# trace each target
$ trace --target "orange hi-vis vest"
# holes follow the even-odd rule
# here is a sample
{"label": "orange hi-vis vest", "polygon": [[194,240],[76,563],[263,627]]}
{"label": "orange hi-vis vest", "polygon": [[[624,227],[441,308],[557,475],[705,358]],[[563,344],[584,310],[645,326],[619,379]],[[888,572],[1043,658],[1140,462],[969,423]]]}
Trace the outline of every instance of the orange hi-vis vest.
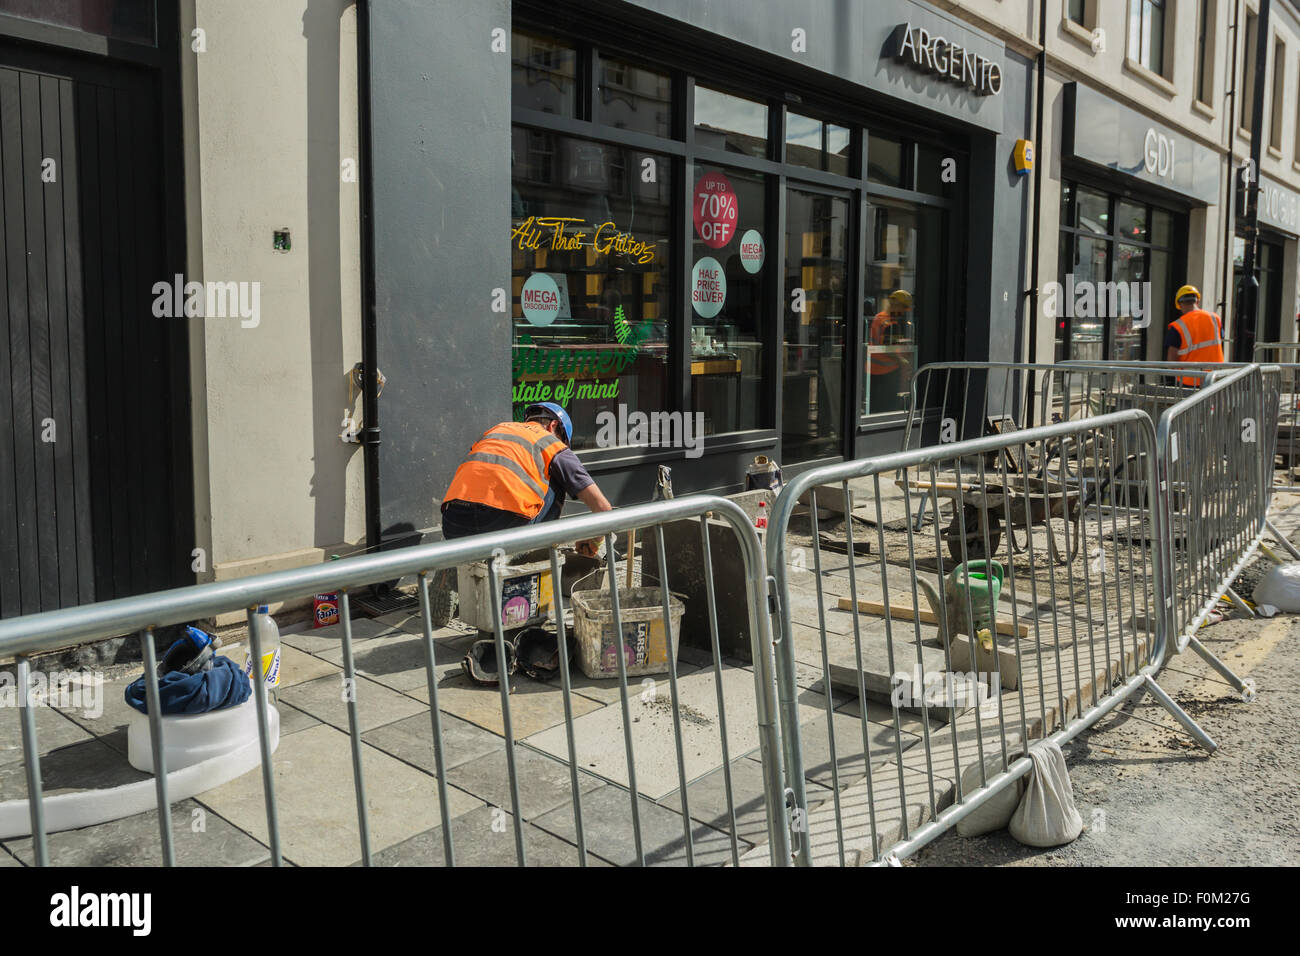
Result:
{"label": "orange hi-vis vest", "polygon": [[553,459],[565,446],[564,442],[538,423],[505,422],[490,428],[471,448],[468,457],[457,469],[443,503],[455,500],[481,504],[521,515],[532,520],[540,512],[549,488],[549,468]]}
{"label": "orange hi-vis vest", "polygon": [[[868,332],[869,344],[874,345],[892,344],[887,341],[891,330],[900,322],[887,310],[877,314],[870,323]],[[899,370],[901,364],[896,354],[887,353],[883,354],[876,353],[869,356],[868,375],[888,374]]]}
{"label": "orange hi-vis vest", "polygon": [[[1202,309],[1197,309],[1184,314],[1170,324],[1180,335],[1179,361],[1199,364],[1224,362],[1222,323],[1218,315]],[[1201,384],[1203,376],[1194,377],[1183,376],[1182,385],[1193,386]]]}

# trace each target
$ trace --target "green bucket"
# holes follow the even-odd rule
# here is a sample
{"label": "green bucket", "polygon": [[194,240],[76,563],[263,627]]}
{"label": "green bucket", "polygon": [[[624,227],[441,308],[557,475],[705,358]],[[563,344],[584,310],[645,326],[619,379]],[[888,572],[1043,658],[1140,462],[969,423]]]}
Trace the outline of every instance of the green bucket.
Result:
{"label": "green bucket", "polygon": [[955,630],[973,636],[982,628],[994,628],[1004,575],[1003,565],[994,560],[975,560],[956,566],[945,581],[945,596],[951,615],[955,615]]}

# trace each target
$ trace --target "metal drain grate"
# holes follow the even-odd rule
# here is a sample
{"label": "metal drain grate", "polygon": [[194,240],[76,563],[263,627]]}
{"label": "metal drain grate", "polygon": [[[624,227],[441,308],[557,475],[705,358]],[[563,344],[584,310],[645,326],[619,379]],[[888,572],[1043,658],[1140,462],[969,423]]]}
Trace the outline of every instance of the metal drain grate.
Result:
{"label": "metal drain grate", "polygon": [[356,610],[372,617],[376,617],[391,613],[418,610],[419,606],[419,600],[416,594],[394,589],[381,597],[372,595],[365,597],[356,597],[352,602]]}

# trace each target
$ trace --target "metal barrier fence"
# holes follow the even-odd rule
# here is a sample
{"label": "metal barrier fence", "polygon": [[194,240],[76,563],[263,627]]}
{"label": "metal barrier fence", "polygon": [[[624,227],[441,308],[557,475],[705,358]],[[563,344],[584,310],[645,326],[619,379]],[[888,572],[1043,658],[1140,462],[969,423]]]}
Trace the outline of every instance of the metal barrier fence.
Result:
{"label": "metal barrier fence", "polygon": [[1269,460],[1269,436],[1276,433],[1276,421],[1266,414],[1276,403],[1264,385],[1264,370],[1256,365],[1232,370],[1166,410],[1157,425],[1158,463],[1168,533],[1161,537],[1170,578],[1168,596],[1171,606],[1171,632],[1180,653],[1189,643],[1241,692],[1244,682],[1203,647],[1195,634],[1225,592],[1241,607],[1245,607],[1230,586],[1255,553],[1264,534],[1271,490],[1265,462]]}
{"label": "metal barrier fence", "polygon": [[1300,465],[1300,343],[1273,343],[1256,343],[1254,355],[1256,362],[1278,367],[1279,380],[1277,410],[1278,418],[1274,436],[1275,446],[1270,471],[1273,491],[1300,493],[1300,474],[1296,473]]}
{"label": "metal barrier fence", "polygon": [[[138,632],[142,644],[162,857],[167,866],[175,863],[163,722],[160,718],[154,629],[246,608],[253,660],[262,660],[261,629],[252,625],[256,606],[338,589],[343,675],[351,692],[345,694],[361,861],[369,866],[373,856],[358,702],[363,695],[354,659],[349,592],[370,583],[417,575],[423,652],[436,772],[436,790],[430,784],[430,799],[437,799],[446,865],[455,865],[456,850],[449,799],[429,589],[432,572],[487,560],[496,661],[507,661],[500,588],[504,555],[548,549],[559,647],[566,643],[564,570],[558,544],[603,536],[613,634],[624,635],[614,553],[615,533],[641,528],[656,538],[664,637],[672,645],[669,598],[672,583],[664,546],[664,524],[685,519],[699,519],[717,711],[709,715],[708,691],[698,687],[689,755],[685,751],[676,653],[667,654],[676,777],[686,864],[697,863],[687,784],[702,772],[701,759],[722,770],[726,795],[725,821],[718,826],[730,836],[726,863],[740,861],[732,771],[735,741],[756,742],[762,770],[768,852],[774,866],[790,861],[777,719],[773,643],[767,606],[768,590],[762,547],[751,520],[733,500],[697,495],[506,531],[341,560],[327,564],[190,587],[0,621],[0,658],[16,656],[20,688],[28,687],[31,655],[73,644]],[[732,527],[743,567],[752,655],[752,698],[745,689],[749,676],[722,659],[708,516]],[[39,743],[33,710],[21,693],[19,714],[36,863],[49,862]],[[579,775],[581,748],[575,734],[574,691],[567,654],[558,655],[575,844],[580,866],[589,860]],[[630,819],[635,846],[635,862],[646,864],[626,657],[615,652]],[[255,693],[268,842],[274,865],[282,864],[280,817],[277,805],[267,694]],[[517,864],[527,863],[509,679],[499,681],[500,713],[509,792]],[[749,698],[739,712],[724,701],[724,677],[731,700]],[[694,729],[702,720],[717,727],[718,740]],[[647,741],[643,722],[641,744],[662,754],[663,740]],[[312,773],[310,767],[295,767],[294,773]]]}
{"label": "metal barrier fence", "polygon": [[[1155,429],[1144,410],[1130,409],[827,466],[802,473],[783,490],[774,507],[766,554],[781,604],[777,661],[786,779],[793,801],[792,847],[798,864],[880,861],[912,853],[1013,784],[1032,766],[1025,754],[1032,740],[1067,741],[1134,695],[1148,690],[1208,750],[1216,745],[1154,682],[1166,653],[1168,579],[1158,478]],[[843,515],[841,537],[824,533],[821,503],[836,505]],[[952,500],[953,523],[944,534],[938,518],[940,497]],[[1109,488],[1119,474],[1140,494],[1112,496]],[[915,498],[928,499],[930,518],[913,519]],[[858,520],[875,529],[859,542]]]}

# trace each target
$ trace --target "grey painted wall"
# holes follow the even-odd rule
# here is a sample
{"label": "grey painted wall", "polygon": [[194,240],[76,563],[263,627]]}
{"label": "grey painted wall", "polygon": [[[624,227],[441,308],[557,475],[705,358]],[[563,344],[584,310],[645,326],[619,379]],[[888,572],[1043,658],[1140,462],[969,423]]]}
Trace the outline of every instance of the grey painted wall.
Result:
{"label": "grey painted wall", "polygon": [[[510,288],[510,261],[505,229],[510,213],[510,0],[373,0],[371,66],[378,364],[388,381],[380,400],[380,477],[381,523],[385,536],[436,525],[434,499],[440,499],[469,444],[489,425],[510,418],[510,322],[490,308],[493,287]],[[507,31],[506,53],[491,53],[491,31],[499,26]]]}

